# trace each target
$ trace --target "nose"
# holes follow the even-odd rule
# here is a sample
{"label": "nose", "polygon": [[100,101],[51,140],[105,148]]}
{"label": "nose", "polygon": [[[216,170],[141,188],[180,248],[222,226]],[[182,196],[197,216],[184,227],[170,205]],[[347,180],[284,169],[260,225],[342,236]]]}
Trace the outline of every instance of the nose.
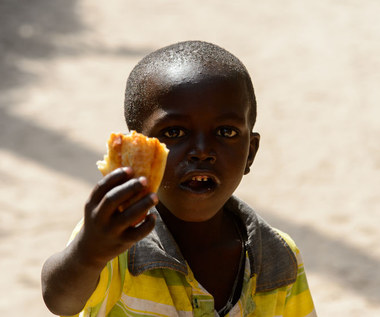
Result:
{"label": "nose", "polygon": [[206,139],[204,136],[200,135],[194,140],[193,146],[188,153],[188,160],[192,162],[196,162],[205,161],[211,163],[215,163],[216,159],[216,154],[211,145]]}

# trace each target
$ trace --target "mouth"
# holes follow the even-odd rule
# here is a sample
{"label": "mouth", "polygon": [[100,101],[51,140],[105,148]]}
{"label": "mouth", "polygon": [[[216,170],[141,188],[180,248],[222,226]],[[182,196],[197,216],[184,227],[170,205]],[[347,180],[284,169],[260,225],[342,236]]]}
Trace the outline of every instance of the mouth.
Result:
{"label": "mouth", "polygon": [[198,193],[198,194],[211,192],[216,189],[220,182],[219,181],[214,175],[207,173],[207,174],[200,172],[194,172],[189,175],[187,175],[187,176],[183,182],[181,182],[181,188],[188,190],[194,193]]}

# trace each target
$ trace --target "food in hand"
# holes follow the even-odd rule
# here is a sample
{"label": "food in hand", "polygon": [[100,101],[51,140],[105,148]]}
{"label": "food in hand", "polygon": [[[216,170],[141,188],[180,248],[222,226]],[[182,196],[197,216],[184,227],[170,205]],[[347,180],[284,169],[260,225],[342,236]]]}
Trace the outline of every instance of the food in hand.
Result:
{"label": "food in hand", "polygon": [[[169,151],[164,144],[159,142],[158,138],[151,138],[132,130],[129,134],[115,133],[111,134],[107,144],[107,153],[104,157],[103,161],[98,161],[97,166],[103,175],[104,176],[116,169],[121,167],[128,166],[132,168],[134,172],[134,177],[146,176],[147,180],[147,188],[146,192],[142,193],[144,195],[149,192],[157,192],[161,182],[165,169],[167,157]],[[146,214],[138,221],[139,222],[145,218]],[[123,210],[123,206],[119,209]],[[136,198],[142,198],[140,196]]]}

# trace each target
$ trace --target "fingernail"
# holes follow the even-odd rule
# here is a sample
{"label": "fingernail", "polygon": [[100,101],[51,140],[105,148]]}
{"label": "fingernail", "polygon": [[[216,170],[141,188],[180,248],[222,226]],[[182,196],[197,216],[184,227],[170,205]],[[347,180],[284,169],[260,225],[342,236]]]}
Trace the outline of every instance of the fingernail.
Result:
{"label": "fingernail", "polygon": [[150,193],[150,197],[155,205],[156,204],[158,203],[158,198],[156,193],[152,193],[151,195]]}
{"label": "fingernail", "polygon": [[140,177],[139,178],[139,182],[144,186],[148,185],[147,184],[147,180],[146,177],[142,176]]}
{"label": "fingernail", "polygon": [[123,167],[122,169],[125,173],[130,174],[132,170],[130,167]]}

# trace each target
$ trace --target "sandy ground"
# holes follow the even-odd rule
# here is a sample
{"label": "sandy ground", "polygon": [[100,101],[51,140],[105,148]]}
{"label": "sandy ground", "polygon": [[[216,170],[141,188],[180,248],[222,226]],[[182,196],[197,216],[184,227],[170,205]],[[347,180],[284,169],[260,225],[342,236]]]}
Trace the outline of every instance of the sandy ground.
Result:
{"label": "sandy ground", "polygon": [[214,42],[236,54],[246,65],[253,77],[259,104],[257,129],[262,135],[261,147],[252,171],[243,181],[237,193],[274,225],[291,234],[302,250],[315,303],[320,316],[380,316],[380,194],[379,102],[380,66],[380,2],[375,0],[267,1],[240,0],[236,1],[199,0],[187,1],[137,1],[111,0],[103,3],[87,0],[47,0],[21,1],[1,0],[0,5],[0,234],[0,316],[51,316],[43,304],[40,293],[40,272],[42,264],[49,255],[63,248],[73,227],[81,217],[84,203],[93,185],[100,176],[94,164],[105,152],[105,142],[110,131],[125,131],[122,113],[123,93],[126,77],[136,62],[149,51],[180,40],[199,39]]}

